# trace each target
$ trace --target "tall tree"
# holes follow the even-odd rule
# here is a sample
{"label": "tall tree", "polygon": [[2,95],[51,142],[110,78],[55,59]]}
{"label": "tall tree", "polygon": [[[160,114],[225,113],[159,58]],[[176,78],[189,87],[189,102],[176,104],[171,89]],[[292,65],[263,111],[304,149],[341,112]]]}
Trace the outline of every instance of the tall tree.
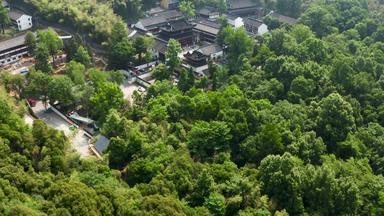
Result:
{"label": "tall tree", "polygon": [[298,157],[304,161],[306,163],[319,164],[321,159],[321,157],[326,151],[326,147],[321,138],[317,138],[315,132],[311,131],[304,134],[287,148],[290,153]]}
{"label": "tall tree", "polygon": [[261,131],[256,134],[258,135],[248,137],[240,146],[240,154],[242,155],[244,162],[260,163],[261,160],[268,155],[273,154],[282,154],[284,151],[284,147],[282,139],[282,134],[281,129],[278,125],[270,124],[266,124],[268,125],[263,125]]}
{"label": "tall tree", "polygon": [[171,72],[167,67],[165,64],[162,63],[153,68],[151,72],[153,77],[157,80],[161,81],[164,80],[169,80],[171,77]]}
{"label": "tall tree", "polygon": [[213,177],[209,174],[208,170],[204,169],[201,173],[197,178],[196,184],[194,187],[193,191],[189,197],[186,198],[189,202],[191,206],[199,206],[203,205],[205,200],[210,196],[214,189],[214,181]]}
{"label": "tall tree", "polygon": [[194,86],[195,80],[194,71],[191,69],[187,70],[183,69],[181,73],[179,78],[178,87],[182,92],[185,92],[192,88]]}
{"label": "tall tree", "polygon": [[188,18],[191,18],[195,16],[195,9],[194,5],[192,1],[184,0],[185,1],[181,1],[179,7],[180,11]]}
{"label": "tall tree", "polygon": [[28,82],[27,86],[25,90],[27,95],[31,97],[37,98],[41,98],[42,102],[46,105],[48,101],[48,95],[50,90],[48,86],[52,79],[50,76],[45,73],[43,73],[39,71],[32,71],[28,76]]}
{"label": "tall tree", "polygon": [[111,36],[109,40],[109,44],[111,48],[114,44],[115,44],[126,39],[127,39],[128,35],[128,31],[126,25],[125,27],[124,23],[119,22],[114,25],[113,26],[111,32]]}
{"label": "tall tree", "polygon": [[82,46],[79,46],[79,47],[73,57],[73,60],[82,64],[87,67],[91,66],[91,62],[92,60],[90,56],[88,51]]}
{"label": "tall tree", "polygon": [[82,38],[79,34],[75,34],[71,39],[66,41],[66,43],[64,43],[64,49],[63,47],[65,54],[66,52],[66,60],[69,61],[73,60],[74,57],[77,52],[77,51],[83,42],[82,43]]}
{"label": "tall tree", "polygon": [[209,209],[213,216],[221,216],[225,215],[226,205],[225,198],[222,194],[218,193],[212,193],[205,201],[204,206]]}
{"label": "tall tree", "polygon": [[84,65],[75,61],[71,61],[67,64],[66,69],[66,73],[76,85],[81,85],[85,84],[85,70],[86,70]]}
{"label": "tall tree", "polygon": [[110,82],[102,82],[97,86],[95,94],[92,96],[90,100],[93,107],[92,112],[93,116],[98,119],[102,122],[104,121],[107,115],[109,110],[113,108],[118,110],[122,107],[124,103],[124,99],[123,94],[120,88],[117,84]]}
{"label": "tall tree", "polygon": [[224,43],[225,43],[227,47],[228,59],[228,67],[229,65],[230,72],[235,73],[239,72],[240,68],[242,68],[243,58],[248,56],[249,55],[250,55],[253,49],[253,42],[252,38],[249,37],[244,28],[241,28],[229,30],[227,29],[231,29],[231,27],[226,27],[227,30],[222,30],[224,31],[228,31],[228,32],[224,39]]}
{"label": "tall tree", "polygon": [[317,35],[321,37],[326,35],[332,32],[333,30],[332,26],[335,24],[335,17],[334,17],[324,8],[320,6],[314,6],[310,8],[309,8],[301,18],[301,22],[305,25],[310,27],[312,31],[316,33]]}
{"label": "tall tree", "polygon": [[343,97],[337,93],[331,93],[327,98],[322,99],[317,110],[318,114],[317,119],[317,132],[324,140],[327,145],[329,151],[334,152],[336,143],[345,140],[349,132],[354,131],[356,127],[355,123],[355,119],[353,113],[353,109],[350,103],[343,99]]}
{"label": "tall tree", "polygon": [[[134,22],[138,20],[143,14],[143,10],[142,8],[143,6],[142,1],[138,0],[113,0],[113,8],[116,14],[118,14],[123,17],[123,18],[129,22]],[[152,0],[145,0],[146,2],[150,1],[154,1]],[[148,8],[147,8],[145,9],[150,9]]]}
{"label": "tall tree", "polygon": [[226,17],[222,16],[220,18],[219,16],[220,27],[217,38],[217,42],[220,46],[224,46],[225,44],[225,39],[231,34],[233,29],[229,27],[228,19]]}
{"label": "tall tree", "polygon": [[135,53],[135,49],[132,43],[126,39],[125,39],[113,45],[110,49],[108,56],[108,64],[111,69],[126,69],[131,62],[133,61]]}
{"label": "tall tree", "polygon": [[37,40],[35,34],[29,31],[28,32],[25,37],[25,43],[28,47],[29,52],[30,54],[34,54],[34,52],[36,48],[37,44]]}
{"label": "tall tree", "polygon": [[198,158],[202,160],[208,160],[213,157],[215,153],[226,151],[230,149],[229,142],[231,138],[232,138],[229,127],[223,122],[214,121],[210,122],[201,121],[196,123],[188,134],[188,146],[192,154]]}
{"label": "tall tree", "polygon": [[18,98],[19,99],[21,99],[23,97],[23,93],[25,88],[26,82],[25,76],[20,74],[12,75],[14,74],[5,73],[2,78],[4,86],[8,92],[14,92]]}
{"label": "tall tree", "polygon": [[8,12],[9,12],[8,9],[3,6],[3,4],[0,4],[0,23],[2,30],[3,35],[5,32],[5,27],[11,23],[11,21],[9,17]]}
{"label": "tall tree", "polygon": [[52,67],[49,62],[49,57],[50,59],[49,52],[49,51],[47,47],[41,44],[38,44],[38,45],[35,52],[35,58],[36,60],[35,69],[41,71],[45,73],[49,73],[52,71]]}
{"label": "tall tree", "polygon": [[302,166],[302,161],[294,157],[288,153],[283,154],[285,155],[280,156],[270,155],[265,158],[261,163],[259,167],[260,173],[260,180],[262,183],[262,191],[266,193],[271,199],[275,199],[277,203],[280,208],[285,208],[291,214],[302,214],[304,210],[303,202],[299,186],[300,178],[300,174],[298,168]]}
{"label": "tall tree", "polygon": [[[138,55],[139,64],[143,62],[143,57],[147,57],[146,56],[150,57],[149,51],[149,47],[150,48],[153,46],[154,40],[152,37],[144,36],[140,36],[136,38],[133,45]],[[150,59],[145,59],[146,61]]]}
{"label": "tall tree", "polygon": [[297,18],[300,14],[301,10],[302,0],[277,0],[276,4],[276,8],[279,13],[289,16]]}
{"label": "tall tree", "polygon": [[34,146],[31,152],[31,157],[34,164],[35,169],[42,171],[46,171],[50,170],[54,173],[58,173],[59,171],[63,171],[64,165],[64,158],[65,152],[68,146],[68,140],[62,132],[55,130],[46,125],[42,120],[36,120],[33,124],[32,133],[34,140]]}
{"label": "tall tree", "polygon": [[74,85],[72,81],[68,76],[64,75],[56,77],[54,77],[50,82],[47,87],[51,90],[48,93],[48,97],[51,103],[53,103],[57,100],[61,105],[65,106],[68,106],[74,103],[74,99],[73,90]]}
{"label": "tall tree", "polygon": [[52,56],[53,66],[55,66],[55,62],[56,56],[57,55],[59,51],[63,49],[63,43],[62,39],[60,39],[58,35],[53,29],[49,28],[49,29],[43,31],[39,31],[38,34],[39,45],[41,46],[45,46],[48,50],[49,54]]}
{"label": "tall tree", "polygon": [[182,50],[180,43],[176,40],[174,39],[170,39],[168,43],[168,47],[166,53],[166,65],[172,74],[173,73],[177,67],[181,64],[181,60],[178,55]]}

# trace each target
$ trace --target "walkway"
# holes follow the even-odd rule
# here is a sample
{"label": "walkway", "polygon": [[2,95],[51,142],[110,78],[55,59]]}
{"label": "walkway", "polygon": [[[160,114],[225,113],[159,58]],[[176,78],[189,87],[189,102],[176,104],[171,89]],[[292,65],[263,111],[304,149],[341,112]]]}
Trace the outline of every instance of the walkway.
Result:
{"label": "walkway", "polygon": [[[85,131],[81,129],[77,129],[73,130],[70,126],[73,125],[68,122],[62,117],[53,111],[52,109],[46,109],[41,101],[37,102],[35,107],[31,107],[32,111],[36,117],[42,120],[49,126],[53,128],[64,132],[64,134],[68,137],[72,144],[72,146],[82,157],[86,157],[91,156],[91,152],[89,150],[88,146],[90,139],[89,137],[85,135]],[[49,108],[49,104],[48,107]]]}

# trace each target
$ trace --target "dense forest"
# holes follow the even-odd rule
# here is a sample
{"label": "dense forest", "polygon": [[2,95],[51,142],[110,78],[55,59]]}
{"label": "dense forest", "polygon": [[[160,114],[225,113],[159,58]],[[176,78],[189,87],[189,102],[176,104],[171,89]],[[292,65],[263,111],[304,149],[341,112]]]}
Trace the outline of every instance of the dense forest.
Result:
{"label": "dense forest", "polygon": [[112,26],[118,23],[123,23],[122,19],[114,13],[111,2],[106,0],[105,1],[91,0],[48,0],[10,0],[17,2],[23,2],[33,7],[37,14],[41,16],[46,20],[55,23],[62,24],[66,26],[73,27],[80,33],[86,34],[96,41],[101,42],[107,41],[111,34]]}
{"label": "dense forest", "polygon": [[[34,70],[25,78],[9,75],[2,76],[0,98],[0,215],[211,215],[215,216],[298,215],[384,215],[384,30],[383,1],[347,0],[327,1],[319,0],[290,13],[299,15],[299,23],[293,26],[279,26],[269,33],[252,39],[242,28],[234,29],[223,22],[219,35],[219,43],[226,48],[228,65],[210,65],[211,79],[196,79],[186,70],[181,73],[177,86],[170,81],[173,71],[180,62],[174,54],[181,48],[173,40],[169,43],[166,63],[156,67],[153,72],[158,81],[148,89],[146,96],[136,93],[132,104],[125,101],[118,85],[122,78],[113,71],[105,73],[91,67],[88,54],[82,46],[67,47],[72,54],[64,76],[52,79],[47,75],[52,69],[48,61],[41,60]],[[37,119],[31,128],[25,124],[21,116],[27,111],[19,99],[31,95],[62,102],[70,107],[79,103],[86,104],[92,117],[99,121],[102,134],[109,137],[111,141],[103,160],[83,159],[71,151],[69,142],[62,132],[55,131]],[[124,60],[138,61],[134,54],[144,55],[151,44],[150,39],[142,38],[130,41],[124,37],[125,27],[116,15],[117,24],[112,24],[113,20],[101,21],[112,15],[114,3],[106,1],[93,1],[95,7],[84,4],[66,4],[62,1],[44,1],[30,0],[44,11],[62,11],[60,15],[55,12],[51,16],[72,17],[79,27],[88,29],[87,22],[102,26],[89,31],[111,32],[108,36],[111,68],[119,68]],[[45,59],[63,46],[60,42],[48,43],[54,37],[50,31],[40,33],[40,42],[33,42],[36,58]],[[84,11],[91,12],[96,18],[82,21]],[[272,7],[285,8],[279,0],[275,2],[265,1]],[[48,89],[58,89],[56,95]],[[62,9],[59,5],[65,5],[69,10]],[[142,1],[151,6],[152,1]],[[15,97],[7,96],[10,91]]]}

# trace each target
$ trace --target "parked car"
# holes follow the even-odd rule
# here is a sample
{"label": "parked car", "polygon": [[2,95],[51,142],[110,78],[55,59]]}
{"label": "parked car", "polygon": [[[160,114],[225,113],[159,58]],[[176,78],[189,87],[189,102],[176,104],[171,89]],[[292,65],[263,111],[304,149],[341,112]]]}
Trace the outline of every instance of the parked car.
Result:
{"label": "parked car", "polygon": [[138,89],[139,92],[146,92],[146,89],[144,87],[140,86]]}

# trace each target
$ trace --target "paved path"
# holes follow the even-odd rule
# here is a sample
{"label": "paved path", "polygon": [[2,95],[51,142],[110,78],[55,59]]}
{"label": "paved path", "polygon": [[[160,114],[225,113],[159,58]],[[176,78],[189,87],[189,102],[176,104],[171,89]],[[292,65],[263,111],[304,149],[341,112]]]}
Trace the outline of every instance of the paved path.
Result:
{"label": "paved path", "polygon": [[81,156],[85,157],[90,156],[90,152],[89,147],[90,138],[89,137],[85,135],[85,131],[83,130],[78,130],[78,131],[75,136],[73,136],[72,140],[73,146],[76,150],[76,151],[80,153]]}
{"label": "paved path", "polygon": [[32,110],[36,117],[42,120],[49,126],[58,130],[63,131],[66,136],[68,137],[72,144],[72,147],[83,157],[87,157],[91,155],[91,153],[89,150],[88,145],[90,138],[85,135],[85,131],[81,129],[78,129],[74,131],[70,129],[71,124],[63,119],[63,118],[51,110],[46,110],[42,102],[37,102],[35,107],[32,107]]}

